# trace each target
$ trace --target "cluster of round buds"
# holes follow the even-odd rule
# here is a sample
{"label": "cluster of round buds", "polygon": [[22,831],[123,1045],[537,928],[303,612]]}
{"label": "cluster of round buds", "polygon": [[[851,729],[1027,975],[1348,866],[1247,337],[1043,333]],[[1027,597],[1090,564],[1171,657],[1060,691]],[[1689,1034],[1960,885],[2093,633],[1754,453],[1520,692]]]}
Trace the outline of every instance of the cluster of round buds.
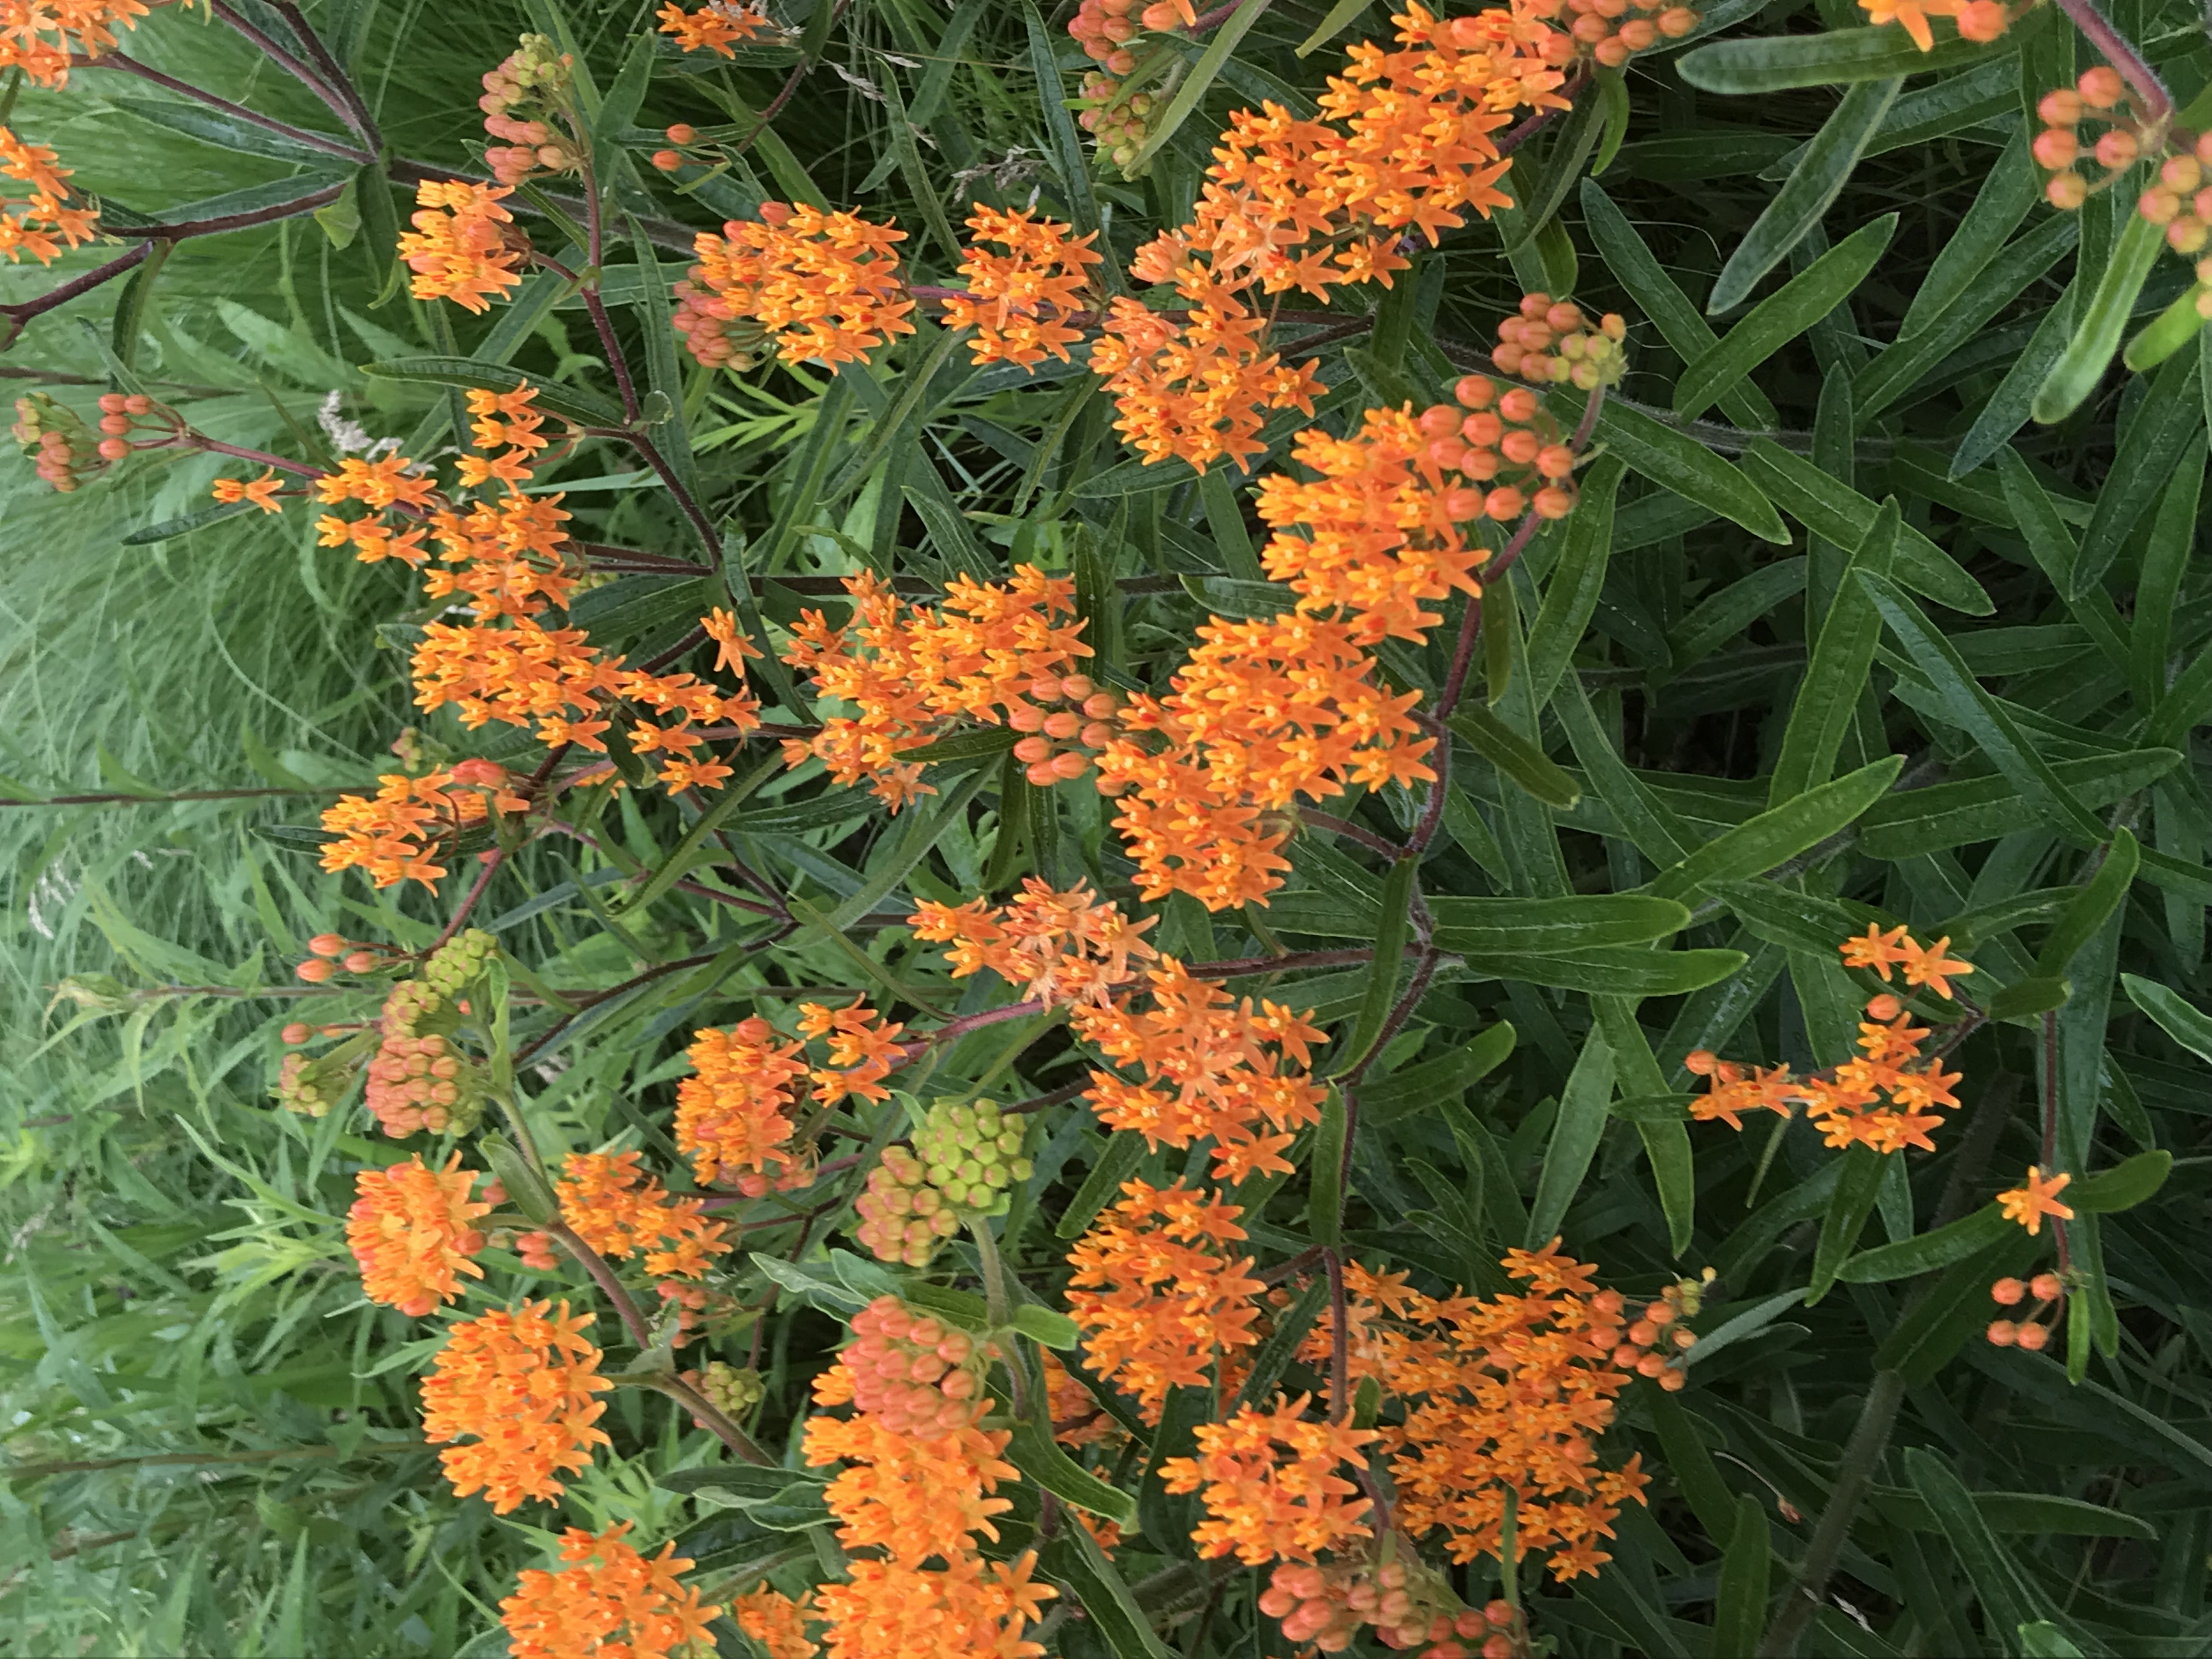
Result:
{"label": "cluster of round buds", "polygon": [[741,374],[755,366],[769,334],[766,327],[752,317],[725,315],[731,307],[717,295],[687,278],[676,281],[671,290],[675,301],[671,326],[696,360],[708,368],[722,368]]}
{"label": "cluster of round buds", "polygon": [[[2031,147],[2035,161],[2052,175],[2046,182],[2046,198],[2054,207],[2077,210],[2094,191],[2106,187],[2143,157],[2146,135],[2128,102],[2125,84],[2116,70],[2100,64],[2082,73],[2073,88],[2057,88],[2042,96],[2037,112],[2045,126]],[[2194,193],[2194,183],[2174,186],[2175,209],[2162,218],[2147,212],[2157,222],[2166,224],[2172,238],[2183,196]],[[2084,122],[2098,123],[2104,130],[2085,143],[2081,129]],[[2212,147],[2200,146],[2191,157],[2201,163],[2212,161]],[[2079,167],[2092,161],[2102,172],[2094,183]]]}
{"label": "cluster of round buds", "polygon": [[925,1166],[905,1148],[888,1146],[854,1204],[860,1218],[854,1237],[879,1259],[915,1267],[927,1267],[941,1243],[959,1231],[960,1218],[945,1204],[942,1194],[928,1182]]}
{"label": "cluster of round buds", "polygon": [[712,1336],[725,1335],[744,1323],[747,1311],[734,1297],[697,1283],[683,1282],[664,1278],[656,1281],[655,1289],[664,1305],[664,1313],[673,1316],[672,1347],[679,1349],[688,1346],[695,1332]]}
{"label": "cluster of round buds", "polygon": [[1441,469],[1459,473],[1463,483],[1447,496],[1447,506],[1456,521],[1484,517],[1502,523],[1516,520],[1530,509],[1547,520],[1563,518],[1571,512],[1577,498],[1572,477],[1577,457],[1536,392],[1520,386],[1501,388],[1494,380],[1480,374],[1462,377],[1455,390],[1458,406],[1438,404],[1422,412],[1417,424],[1429,441],[1427,458]]}
{"label": "cluster of round buds", "polygon": [[1634,52],[1648,50],[1662,39],[1679,39],[1691,33],[1700,21],[1698,12],[1671,0],[1555,0],[1551,9],[1530,8],[1532,15],[1555,19],[1566,13],[1573,20],[1565,26],[1573,40],[1600,64],[1608,68],[1620,68]]}
{"label": "cluster of round buds", "polygon": [[452,1000],[482,974],[497,951],[496,936],[483,929],[469,928],[456,935],[428,959],[418,975],[421,982],[441,999]]}
{"label": "cluster of round buds", "polygon": [[902,1437],[928,1437],[950,1433],[973,1424],[990,1406],[984,1387],[984,1368],[996,1349],[932,1316],[917,1312],[895,1297],[885,1294],[855,1313],[850,1323],[857,1340],[843,1352],[843,1362],[853,1380],[853,1405],[878,1419],[884,1429]]}
{"label": "cluster of round buds", "polygon": [[553,124],[563,118],[561,103],[568,84],[574,58],[557,52],[549,37],[532,34],[522,36],[517,51],[481,78],[484,92],[479,101],[487,133],[509,143],[486,148],[485,158],[501,185],[513,185],[540,173],[572,172],[580,168],[581,158],[571,135]]}
{"label": "cluster of round buds", "polygon": [[1144,33],[1164,33],[1195,21],[1194,10],[1186,0],[1083,0],[1067,26],[1067,33],[1080,44],[1086,56],[1103,65],[1109,75],[1127,76],[1137,66],[1133,46]]}
{"label": "cluster of round buds", "polygon": [[1415,1560],[1394,1559],[1375,1567],[1285,1563],[1277,1566],[1258,1603],[1261,1611],[1279,1620],[1285,1640],[1309,1644],[1322,1654],[1341,1652],[1352,1646],[1363,1626],[1373,1625],[1382,1644],[1397,1650],[1416,1650],[1420,1659],[1511,1659],[1524,1650],[1518,1640],[1517,1615],[1504,1601],[1493,1601],[1483,1610],[1462,1607],[1443,1578]]}
{"label": "cluster of round buds", "polygon": [[2045,1311],[2062,1305],[2065,1293],[2064,1284],[2057,1273],[2046,1272],[2036,1275],[2025,1285],[2017,1278],[2007,1277],[1996,1281],[1991,1287],[1991,1299],[2002,1307],[2014,1307],[2033,1296],[2036,1304],[2025,1320],[1998,1318],[1990,1324],[1985,1334],[1990,1343],[2001,1347],[2017,1346],[2033,1352],[2046,1347],[2058,1319],[2056,1314],[2045,1321]]}
{"label": "cluster of round buds", "polygon": [[297,1051],[284,1054],[272,1095],[282,1107],[298,1115],[319,1120],[326,1115],[333,1105],[350,1090],[365,1045],[356,1042],[313,1058]]}
{"label": "cluster of round buds", "polygon": [[1507,317],[1497,328],[1500,343],[1492,350],[1492,360],[1499,371],[1536,385],[1571,385],[1585,391],[1618,383],[1626,373],[1626,319],[1618,313],[1607,313],[1593,324],[1576,305],[1537,292],[1523,296],[1517,314]]}
{"label": "cluster of round buds", "polygon": [[1080,84],[1077,109],[1077,123],[1092,135],[1098,152],[1117,166],[1127,167],[1135,161],[1150,134],[1149,118],[1158,106],[1153,95],[1141,91],[1124,95],[1122,81],[1109,74],[1095,70],[1086,72]]}
{"label": "cluster of round buds", "polygon": [[678,123],[667,127],[665,136],[672,147],[654,152],[650,159],[653,166],[658,170],[672,173],[684,165],[687,158],[683,153],[684,148],[695,144],[698,137],[696,128],[687,123]]}
{"label": "cluster of round buds", "polygon": [[327,982],[341,969],[350,974],[364,974],[387,969],[407,959],[404,954],[350,940],[332,932],[315,935],[308,943],[309,957],[295,966],[295,976],[309,984]]}
{"label": "cluster of round buds", "polygon": [[61,494],[75,491],[87,471],[96,471],[106,459],[103,446],[76,413],[44,394],[34,394],[16,400],[17,420],[11,433],[26,454],[33,458],[38,476]]}
{"label": "cluster of round buds", "polygon": [[986,1100],[969,1105],[942,1103],[932,1109],[914,1138],[914,1150],[888,1146],[854,1205],[861,1220],[854,1235],[880,1260],[926,1267],[941,1245],[969,1218],[1005,1213],[1012,1185],[1030,1178],[1033,1164],[1021,1154],[1026,1136],[1023,1124],[1003,1119],[994,1103]]}
{"label": "cluster of round buds", "polygon": [[[1698,1339],[1686,1322],[1701,1310],[1703,1287],[1698,1281],[1682,1280],[1666,1287],[1660,1296],[1631,1316],[1622,1295],[1608,1289],[1591,1297],[1592,1310],[1601,1317],[1625,1320],[1609,1358],[1615,1367],[1658,1382],[1667,1392],[1679,1391],[1687,1384],[1684,1365]],[[1592,1328],[1593,1340],[1606,1341],[1606,1328]]]}
{"label": "cluster of round buds", "polygon": [[[155,402],[144,394],[104,393],[97,400],[101,416],[98,423],[102,438],[96,451],[104,461],[120,461],[133,452],[128,437],[142,419],[157,415]],[[159,421],[166,433],[173,431],[173,424]]]}
{"label": "cluster of round buds", "polygon": [[933,1107],[914,1137],[915,1153],[924,1164],[927,1181],[963,1218],[1003,1215],[1009,1206],[1011,1187],[1030,1178],[1032,1162],[1022,1154],[1027,1136],[1025,1121],[1003,1118],[995,1103],[986,1099],[969,1104],[945,1103]]}
{"label": "cluster of round buds", "polygon": [[737,1367],[720,1360],[708,1362],[703,1368],[682,1371],[681,1377],[726,1417],[740,1419],[765,1397],[765,1385],[760,1372],[750,1367]]}
{"label": "cluster of round buds", "polygon": [[1031,702],[1015,706],[1007,715],[1009,726],[1023,735],[1013,747],[1016,759],[1024,764],[1029,782],[1042,787],[1083,776],[1091,768],[1091,757],[1115,738],[1121,700],[1086,676],[1078,674],[1063,677],[1037,676],[1028,682],[1027,694]]}

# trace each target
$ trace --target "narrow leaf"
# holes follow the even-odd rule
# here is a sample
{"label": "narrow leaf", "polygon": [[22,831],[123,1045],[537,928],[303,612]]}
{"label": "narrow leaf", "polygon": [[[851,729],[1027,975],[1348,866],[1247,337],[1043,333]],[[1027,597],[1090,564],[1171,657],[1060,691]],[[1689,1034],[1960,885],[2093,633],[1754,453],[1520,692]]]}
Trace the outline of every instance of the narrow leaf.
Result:
{"label": "narrow leaf", "polygon": [[2038,423],[2050,425],[2066,419],[2087,399],[2112,362],[2138,295],[2166,240],[2161,228],[2136,214],[2127,215],[2100,282],[2082,313],[2077,331],[2037,392],[2030,412]]}
{"label": "narrow leaf", "polygon": [[[1839,101],[1775,198],[1735,246],[1717,280],[1706,307],[1710,315],[1728,312],[1747,298],[1757,283],[1820,221],[1850,179],[1867,145],[1904,84],[1901,74],[1890,78],[1860,80]],[[1697,52],[1683,59],[1685,72]]]}
{"label": "narrow leaf", "polygon": [[1562,1091],[1558,1114],[1542,1164],[1525,1242],[1527,1248],[1540,1249],[1553,1238],[1592,1162],[1608,1118],[1614,1071],[1613,1052],[1595,1029],[1589,1034]]}
{"label": "narrow leaf", "polygon": [[1702,415],[1718,398],[1785,344],[1825,318],[1856,289],[1887,248],[1897,227],[1898,215],[1889,214],[1876,219],[1844,240],[1747,313],[1714,347],[1687,366],[1675,388],[1674,412],[1688,419]]}
{"label": "narrow leaf", "polygon": [[1904,757],[1892,755],[1758,815],[1702,847],[1654,879],[1644,890],[1659,896],[1686,900],[1703,890],[1708,883],[1742,879],[1764,873],[1842,830],[1885,795],[1902,769]]}

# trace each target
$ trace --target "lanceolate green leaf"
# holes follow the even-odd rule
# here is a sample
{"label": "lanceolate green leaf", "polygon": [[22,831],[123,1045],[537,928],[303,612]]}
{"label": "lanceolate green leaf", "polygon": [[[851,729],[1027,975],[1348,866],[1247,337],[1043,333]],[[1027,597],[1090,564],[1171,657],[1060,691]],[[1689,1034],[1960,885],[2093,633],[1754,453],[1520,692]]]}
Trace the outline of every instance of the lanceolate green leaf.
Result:
{"label": "lanceolate green leaf", "polygon": [[1950,640],[1931,626],[1911,599],[1888,579],[1864,572],[1857,576],[1902,646],[1934,684],[1959,726],[1972,733],[1985,755],[2049,824],[2081,845],[2094,845],[2103,838],[2103,826],[2075,799],[2064,782],[1978,682]]}
{"label": "lanceolate green leaf", "polygon": [[2136,298],[2165,241],[2161,228],[2139,215],[2126,215],[2109,264],[2081,314],[2076,333],[2038,390],[2032,408],[2033,418],[2041,424],[2054,424],[2072,414],[2088,396],[2114,357]]}
{"label": "lanceolate green leaf", "polygon": [[1013,1425],[1007,1449],[1008,1459],[1027,1476],[1067,1502],[1128,1528],[1137,1520],[1137,1500],[1076,1464],[1058,1445],[1048,1429],[1024,1418]]}
{"label": "lanceolate green leaf", "polygon": [[1853,1249],[1872,1210],[1884,1174],[1886,1158],[1868,1145],[1853,1145],[1842,1154],[1844,1164],[1820,1231],[1806,1303],[1817,1303],[1834,1284],[1845,1259]]}
{"label": "lanceolate green leaf", "polygon": [[1215,29],[1206,49],[1176,90],[1165,110],[1149,123],[1149,134],[1127,170],[1133,175],[1144,168],[1195,111],[1242,39],[1266,11],[1271,0],[1249,0]]}
{"label": "lanceolate green leaf", "polygon": [[1408,930],[1408,905],[1416,890],[1419,857],[1410,854],[1394,862],[1384,883],[1378,925],[1373,935],[1376,955],[1369,991],[1341,1052],[1340,1075],[1364,1063],[1381,1034],[1395,999],[1401,957]]}
{"label": "lanceolate green leaf", "polygon": [[1625,471],[1619,458],[1607,454],[1593,464],[1579,482],[1577,501],[1560,553],[1546,578],[1543,599],[1528,632],[1526,650],[1529,699],[1538,710],[1546,707],[1583,637],[1604,585],[1612,542],[1615,497]]}
{"label": "lanceolate green leaf", "polygon": [[1561,1094],[1558,1116],[1542,1162],[1525,1243],[1529,1249],[1540,1249],[1554,1237],[1589,1169],[1607,1123],[1613,1085],[1614,1066],[1612,1050],[1595,1030],[1589,1036]]}
{"label": "lanceolate green leaf", "polygon": [[1690,925],[1690,911],[1671,899],[1622,893],[1547,898],[1437,898],[1429,901],[1437,943],[1446,950],[1472,951],[1573,951],[1601,945],[1638,944],[1668,937]]}
{"label": "lanceolate green leaf", "polygon": [[1901,509],[1895,497],[1890,497],[1852,554],[1843,580],[1822,623],[1807,672],[1790,709],[1770,791],[1770,800],[1778,805],[1827,781],[1856,710],[1881,635],[1881,620],[1864,590],[1850,579],[1853,571],[1889,572],[1901,522]]}
{"label": "lanceolate green leaf", "polygon": [[2016,1224],[2006,1219],[1993,1204],[1957,1221],[1923,1235],[1863,1250],[1843,1263],[1837,1276],[1846,1283],[1880,1283],[1915,1277],[1945,1268],[1973,1257],[2008,1237]]}
{"label": "lanceolate green leaf", "polygon": [[2096,871],[2053,926],[2035,962],[2036,975],[2051,979],[2063,975],[2078,951],[2100,931],[2112,914],[2123,902],[2140,866],[2140,847],[2133,833],[2124,827],[2116,830]]}
{"label": "lanceolate green leaf", "polygon": [[1755,1652],[1766,1620],[1769,1571],[1772,1553],[1765,1506],[1759,1498],[1742,1492],[1735,1499],[1735,1517],[1723,1559],[1714,1616],[1713,1653],[1747,1655]]}
{"label": "lanceolate green leaf", "polygon": [[1682,56],[1678,70],[1686,82],[1705,91],[1741,96],[1822,85],[1857,82],[1945,70],[2002,54],[2006,49],[1957,40],[1940,41],[1932,52],[1922,52],[1901,28],[1868,28],[1727,41],[1698,47]]}
{"label": "lanceolate green leaf", "polygon": [[2155,1022],[2175,1042],[2207,1061],[2212,1061],[2212,1018],[2163,985],[2130,973],[2123,973],[2119,979],[2130,1001]]}
{"label": "lanceolate green leaf", "polygon": [[[1880,510],[1875,502],[1767,438],[1759,438],[1747,446],[1742,458],[1743,472],[1785,511],[1814,532],[1839,545],[1856,546],[1868,535]],[[1968,572],[1924,534],[1907,525],[1898,531],[1893,558],[1893,574],[1902,585],[1952,610],[1978,616],[1992,614],[1996,605]]]}
{"label": "lanceolate green leaf", "polygon": [[[1607,268],[1637,301],[1676,355],[1687,363],[1715,346],[1718,337],[1707,320],[1668,275],[1622,210],[1592,179],[1584,179],[1578,195],[1587,228]],[[1758,429],[1779,424],[1776,408],[1753,385],[1743,382],[1718,394],[1722,411],[1741,426]]]}
{"label": "lanceolate green leaf", "polygon": [[1897,216],[1891,213],[1868,223],[1825,253],[1738,321],[1720,342],[1686,367],[1676,386],[1674,410],[1687,419],[1700,416],[1718,397],[1788,343],[1832,312],[1863,282],[1889,244],[1897,226]]}
{"label": "lanceolate green leaf", "polygon": [[[1790,542],[1789,532],[1766,496],[1744,473],[1711,453],[1693,438],[1616,400],[1607,400],[1601,410],[1595,435],[1633,471],[1675,494],[1734,521],[1765,540],[1783,545]],[[1578,420],[1580,398],[1553,393],[1554,412],[1564,421]]]}
{"label": "lanceolate green leaf", "polygon": [[[1820,221],[1848,181],[1867,145],[1903,85],[1902,76],[1859,81],[1845,94],[1772,202],[1736,246],[1721,270],[1706,307],[1710,315],[1729,311],[1749,297],[1755,286]],[[1686,70],[1694,53],[1683,60]]]}
{"label": "lanceolate green leaf", "polygon": [[2183,457],[2203,432],[2204,412],[2197,384],[2198,365],[2195,354],[2176,357],[2158,369],[2148,390],[2118,435],[2118,454],[2099,489],[2095,511],[2081,538],[2080,551],[2065,591],[2070,596],[2081,596],[2098,583],[2125,546],[2137,545],[2136,527],[2172,483]]}
{"label": "lanceolate green leaf", "polygon": [[1587,993],[1640,998],[1683,994],[1726,978],[1744,965],[1745,953],[1734,950],[1708,949],[1664,951],[1622,945],[1538,956],[1508,953],[1466,953],[1462,970],[1468,976],[1558,987]]}
{"label": "lanceolate green leaf", "polygon": [[1765,872],[1844,830],[1886,793],[1903,767],[1903,757],[1888,757],[1761,813],[1701,848],[1653,880],[1644,890],[1660,896],[1686,900],[1701,893],[1708,883],[1742,879]]}
{"label": "lanceolate green leaf", "polygon": [[1925,275],[1914,290],[1897,337],[1902,341],[1926,330],[1968,290],[2041,198],[2044,173],[2030,155],[2028,133],[2017,131],[1987,173],[1972,206],[1944,242]]}
{"label": "lanceolate green leaf", "polygon": [[1574,781],[1540,751],[1480,704],[1469,703],[1447,719],[1449,726],[1498,770],[1540,801],[1563,810],[1571,808],[1581,797]]}

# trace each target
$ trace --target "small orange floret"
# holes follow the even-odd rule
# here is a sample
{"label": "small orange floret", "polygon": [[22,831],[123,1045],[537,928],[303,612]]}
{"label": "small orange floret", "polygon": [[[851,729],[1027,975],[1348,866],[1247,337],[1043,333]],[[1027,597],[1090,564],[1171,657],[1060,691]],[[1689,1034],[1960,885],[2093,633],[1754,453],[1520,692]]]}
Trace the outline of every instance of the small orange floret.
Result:
{"label": "small orange floret", "polygon": [[2069,1172],[2043,1178],[2038,1166],[2029,1166],[2023,1186],[2000,1193],[1996,1200],[2005,1218],[2022,1224],[2031,1236],[2039,1234],[2044,1216],[2050,1216],[2062,1221],[2074,1218],[2075,1211],[2058,1200],[2057,1196],[2073,1180]]}

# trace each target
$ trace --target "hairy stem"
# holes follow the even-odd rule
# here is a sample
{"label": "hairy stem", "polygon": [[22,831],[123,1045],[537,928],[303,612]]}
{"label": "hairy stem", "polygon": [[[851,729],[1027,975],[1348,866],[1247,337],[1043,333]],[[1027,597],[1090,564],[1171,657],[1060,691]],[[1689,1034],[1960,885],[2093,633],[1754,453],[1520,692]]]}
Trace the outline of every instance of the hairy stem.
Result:
{"label": "hairy stem", "polygon": [[1905,1380],[1900,1372],[1892,1370],[1877,1372],[1866,1396],[1858,1422],[1844,1451],[1835,1484],[1807,1548],[1794,1591],[1768,1630],[1758,1652],[1758,1659],[1790,1659],[1805,1627],[1822,1603],[1827,1584],[1887,1446],[1905,1396]]}

